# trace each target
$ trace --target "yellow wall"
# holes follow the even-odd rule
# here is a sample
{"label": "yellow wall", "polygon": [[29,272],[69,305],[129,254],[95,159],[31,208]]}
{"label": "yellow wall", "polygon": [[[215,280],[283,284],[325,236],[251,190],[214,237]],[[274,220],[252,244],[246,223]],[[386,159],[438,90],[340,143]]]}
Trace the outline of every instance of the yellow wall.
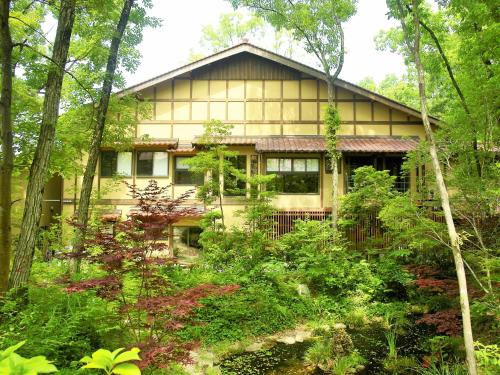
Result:
{"label": "yellow wall", "polygon": [[[179,143],[187,144],[203,133],[203,123],[211,119],[218,119],[233,125],[233,135],[243,136],[296,135],[324,135],[323,114],[328,95],[326,84],[315,79],[285,80],[258,80],[230,79],[226,80],[188,79],[174,79],[156,85],[140,92],[143,98],[152,104],[153,110],[150,118],[141,120],[136,129],[137,136],[148,136],[152,138],[179,138]],[[335,90],[335,104],[342,120],[339,135],[376,136],[425,136],[423,128],[418,119],[337,86]],[[331,174],[325,174],[322,160],[321,173],[322,193],[307,195],[278,195],[274,203],[280,208],[325,208],[331,206]],[[111,204],[125,215],[131,207],[126,187],[122,184],[117,184],[108,178],[99,178],[97,172],[96,185],[100,189],[103,199],[112,200]],[[233,213],[243,207],[241,202],[232,198],[224,198],[227,225],[237,224],[240,220]],[[72,212],[74,205],[75,179],[64,180],[64,213]],[[169,154],[169,176],[158,179],[164,186],[172,183],[174,156]],[[249,156],[255,154],[254,147],[235,145],[231,148]],[[190,186],[172,186],[170,193],[176,197],[194,187]],[[144,187],[148,178],[131,177],[126,180]],[[344,193],[344,165],[339,180],[339,195]],[[415,172],[411,172],[412,191],[415,185]],[[81,177],[77,177],[77,187],[81,182]],[[250,174],[250,156],[247,169]]]}

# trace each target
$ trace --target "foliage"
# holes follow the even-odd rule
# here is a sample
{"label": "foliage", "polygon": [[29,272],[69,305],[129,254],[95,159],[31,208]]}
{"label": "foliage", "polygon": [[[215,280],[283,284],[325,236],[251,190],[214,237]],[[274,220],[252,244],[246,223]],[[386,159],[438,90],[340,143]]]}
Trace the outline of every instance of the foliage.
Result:
{"label": "foliage", "polygon": [[130,361],[140,361],[141,359],[138,354],[141,350],[137,348],[133,348],[127,351],[123,351],[125,348],[120,348],[111,352],[104,349],[100,349],[94,352],[91,357],[87,356],[83,357],[80,361],[86,364],[82,366],[82,369],[102,369],[106,375],[114,374],[119,375],[140,375],[141,373],[140,369]]}
{"label": "foliage", "polygon": [[129,184],[130,195],[138,201],[136,210],[130,213],[128,219],[116,225],[117,235],[111,234],[99,228],[86,241],[82,257],[90,262],[99,264],[107,274],[103,277],[70,283],[66,288],[68,292],[77,292],[89,289],[96,289],[98,294],[118,305],[118,311],[123,317],[122,326],[126,329],[134,343],[144,351],[140,367],[146,367],[153,364],[164,368],[171,360],[186,361],[188,357],[187,351],[193,346],[188,343],[177,343],[172,335],[175,330],[179,330],[188,320],[194,309],[201,306],[200,299],[212,295],[221,295],[233,293],[239,288],[235,285],[219,286],[208,284],[201,284],[186,290],[173,290],[164,276],[159,271],[162,265],[174,261],[164,255],[168,245],[161,241],[170,225],[185,217],[197,214],[196,208],[185,207],[184,203],[190,194],[190,191],[173,200],[167,195],[168,187],[159,187],[155,181],[151,181],[143,190]]}
{"label": "foliage", "polygon": [[388,170],[377,171],[373,166],[365,166],[356,169],[354,172],[353,183],[353,187],[351,191],[343,197],[342,201],[341,212],[346,218],[349,218],[356,223],[365,222],[367,219],[373,221],[384,206],[388,202],[397,195],[394,189],[395,176],[390,176]]}
{"label": "foliage", "polygon": [[33,375],[57,372],[57,368],[43,356],[38,356],[27,359],[14,352],[24,345],[25,341],[23,341],[0,352],[0,374],[17,375]]}
{"label": "foliage", "polygon": [[318,59],[322,69],[328,78],[336,78],[342,68],[344,55],[342,23],[348,20],[355,12],[355,1],[349,0],[335,1],[313,0],[294,2],[283,0],[230,0],[234,6],[244,6],[254,11],[277,29],[289,29],[295,39],[304,42],[304,47],[306,51],[315,55]]}
{"label": "foliage", "polygon": [[260,282],[242,287],[239,292],[225,297],[211,297],[203,300],[203,308],[195,310],[197,315],[193,318],[194,324],[187,326],[179,332],[180,336],[189,340],[199,340],[205,344],[214,344],[223,341],[233,342],[249,337],[269,334],[293,327],[297,320],[308,315],[310,311],[306,302],[294,292],[277,288],[265,283]]}
{"label": "foliage", "polygon": [[326,108],[324,118],[326,136],[325,134],[326,142],[326,146],[327,152],[331,159],[332,163],[337,161],[340,156],[337,150],[337,133],[340,127],[341,121],[339,114],[337,110],[334,105],[329,104]]}
{"label": "foliage", "polygon": [[349,253],[345,248],[342,241],[327,222],[297,220],[293,231],[282,236],[276,245],[276,256],[286,262],[291,270],[295,270],[300,280],[306,283],[316,290],[330,293],[339,296],[353,294],[359,292],[371,293],[378,285],[370,271],[369,265],[365,262],[357,260],[355,255]]}
{"label": "foliage", "polygon": [[[0,346],[6,346],[13,345],[21,340],[26,340],[26,344],[20,348],[20,354],[24,356],[33,355],[44,355],[53,360],[57,367],[62,368],[70,366],[72,361],[76,361],[87,353],[100,347],[109,344],[121,337],[119,320],[110,307],[92,293],[88,292],[77,294],[67,294],[58,287],[30,287],[27,302],[13,296],[3,299],[0,305]],[[56,276],[45,273],[45,277]]]}
{"label": "foliage", "polygon": [[[396,75],[391,73],[387,75],[377,84],[372,77],[366,77],[358,82],[358,85],[368,90],[372,91],[401,103],[405,104],[410,107],[415,108],[419,107],[419,101],[418,90],[416,84],[416,78],[414,72],[410,71],[409,73],[399,77]],[[431,114],[432,112],[432,103],[431,105]]]}
{"label": "foliage", "polygon": [[238,153],[230,150],[222,142],[225,137],[231,134],[232,125],[225,124],[219,120],[212,120],[204,124],[204,132],[198,141],[199,146],[203,149],[186,161],[190,171],[200,176],[209,176],[205,180],[202,186],[198,186],[196,195],[205,205],[210,205],[218,200],[220,210],[223,230],[225,229],[222,199],[225,188],[224,184],[232,178],[237,177],[241,174],[231,163],[231,158],[236,157]]}
{"label": "foliage", "polygon": [[384,369],[389,373],[394,374],[406,374],[410,371],[417,366],[417,361],[415,358],[402,356],[394,357],[389,357],[383,360]]}
{"label": "foliage", "polygon": [[489,345],[484,345],[479,342],[475,342],[476,351],[475,352],[479,367],[485,375],[494,375],[500,371],[500,349],[497,344]]}

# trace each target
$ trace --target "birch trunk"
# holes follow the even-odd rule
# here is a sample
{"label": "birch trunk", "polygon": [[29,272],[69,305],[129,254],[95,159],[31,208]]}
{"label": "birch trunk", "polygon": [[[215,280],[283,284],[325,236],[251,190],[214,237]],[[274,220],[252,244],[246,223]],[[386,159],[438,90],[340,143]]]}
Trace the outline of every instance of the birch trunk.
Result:
{"label": "birch trunk", "polygon": [[[94,177],[97,165],[105,124],[118,58],[118,52],[134,1],[135,0],[125,0],[117,26],[116,31],[112,39],[107,62],[106,71],[101,92],[100,100],[97,111],[90,148],[88,154],[88,159],[83,178],[78,208],[78,213],[77,220],[79,228],[76,234],[74,249],[75,254],[79,254],[82,248],[88,222],[88,216]],[[75,264],[75,271],[79,272],[79,261],[77,260]]]}
{"label": "birch trunk", "polygon": [[12,194],[11,190],[12,182],[13,161],[14,157],[13,148],[12,118],[11,113],[12,91],[12,77],[13,73],[12,56],[12,50],[13,48],[9,24],[9,18],[10,0],[1,0],[0,7],[0,37],[1,69],[2,75],[0,101],[0,116],[1,126],[0,131],[1,137],[0,182],[0,295],[7,291],[10,264],[11,246],[11,216]]}
{"label": "birch trunk", "polygon": [[449,201],[449,197],[438,157],[437,150],[428,115],[425,88],[425,79],[423,67],[420,56],[420,35],[417,0],[413,0],[413,24],[415,31],[415,36],[413,52],[415,64],[417,70],[421,110],[422,118],[427,138],[429,142],[430,154],[436,178],[436,182],[447,227],[451,245],[457,276],[459,287],[464,339],[468,371],[470,375],[477,375],[475,356],[468,295],[465,270],[460,248],[459,237],[455,226]]}
{"label": "birch trunk", "polygon": [[13,267],[10,275],[9,288],[20,288],[27,284],[30,274],[34,254],[35,242],[40,220],[44,186],[47,175],[50,157],[54,142],[56,125],[58,117],[64,71],[68,53],[74,21],[76,0],[62,0],[58,19],[58,23],[52,56],[52,62],[49,66],[43,106],[43,112],[40,132],[34,157],[31,165],[28,183],[20,235],[14,258]]}

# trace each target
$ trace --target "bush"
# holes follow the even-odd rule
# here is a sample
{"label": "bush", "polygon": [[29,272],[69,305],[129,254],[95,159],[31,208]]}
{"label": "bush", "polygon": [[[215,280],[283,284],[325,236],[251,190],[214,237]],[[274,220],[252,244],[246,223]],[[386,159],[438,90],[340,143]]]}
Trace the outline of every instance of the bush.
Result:
{"label": "bush", "polygon": [[203,308],[198,309],[193,324],[185,327],[180,334],[182,338],[190,340],[198,340],[205,344],[214,344],[224,340],[237,341],[249,336],[254,336],[267,334],[293,327],[298,319],[307,315],[310,311],[308,303],[296,294],[295,296],[283,294],[267,285],[258,284],[242,288],[239,292],[222,298],[218,297],[210,297],[203,300]]}
{"label": "bush", "polygon": [[69,295],[56,287],[40,288],[33,287],[29,289],[28,304],[24,305],[19,301],[13,298],[7,298],[0,310],[0,347],[8,347],[22,340],[27,340],[26,344],[19,349],[19,354],[25,356],[32,356],[43,355],[53,360],[57,367],[69,367],[72,361],[77,361],[86,354],[100,347],[110,345],[109,337],[120,339],[119,323],[113,312],[108,309],[108,304],[90,292]]}
{"label": "bush", "polygon": [[340,297],[352,294],[356,292],[372,293],[378,286],[379,282],[372,274],[369,265],[364,261],[360,261],[350,252],[346,249],[341,239],[334,234],[328,222],[308,221],[297,220],[293,231],[284,235],[277,243],[276,256],[287,262],[291,270],[295,270],[299,278],[310,286],[313,290],[330,294]]}

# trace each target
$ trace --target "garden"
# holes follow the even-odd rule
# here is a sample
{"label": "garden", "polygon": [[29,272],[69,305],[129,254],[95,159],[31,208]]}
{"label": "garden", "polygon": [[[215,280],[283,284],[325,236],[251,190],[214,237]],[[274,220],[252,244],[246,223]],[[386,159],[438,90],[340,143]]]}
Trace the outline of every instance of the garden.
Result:
{"label": "garden", "polygon": [[[333,230],[330,221],[298,220],[292,231],[273,241],[269,235],[270,222],[262,219],[272,210],[270,194],[253,194],[241,215],[245,225],[240,228],[224,228],[217,211],[205,215],[202,220],[201,249],[195,261],[183,262],[182,255],[166,258],[165,228],[192,213],[183,203],[188,197],[173,199],[166,195],[167,187],[161,187],[153,180],[145,189],[129,186],[131,194],[139,203],[127,220],[117,223],[113,234],[106,223],[93,220],[81,253],[68,255],[57,251],[50,260],[38,253],[33,267],[32,280],[25,293],[9,294],[4,300],[0,312],[0,369],[9,367],[6,357],[31,371],[17,373],[49,373],[58,369],[60,373],[171,374],[466,374],[458,288],[449,251],[438,239],[445,225],[429,215],[408,196],[393,190],[393,176],[370,167],[356,169],[354,189],[342,199],[340,226],[347,227],[364,223],[375,215],[382,222],[386,240],[371,238],[364,250],[353,250],[342,232]],[[479,368],[482,374],[497,374],[499,369],[498,328],[498,295],[495,286],[496,273],[491,270],[468,278],[476,340],[475,345]],[[471,253],[470,262],[482,261]]]}

